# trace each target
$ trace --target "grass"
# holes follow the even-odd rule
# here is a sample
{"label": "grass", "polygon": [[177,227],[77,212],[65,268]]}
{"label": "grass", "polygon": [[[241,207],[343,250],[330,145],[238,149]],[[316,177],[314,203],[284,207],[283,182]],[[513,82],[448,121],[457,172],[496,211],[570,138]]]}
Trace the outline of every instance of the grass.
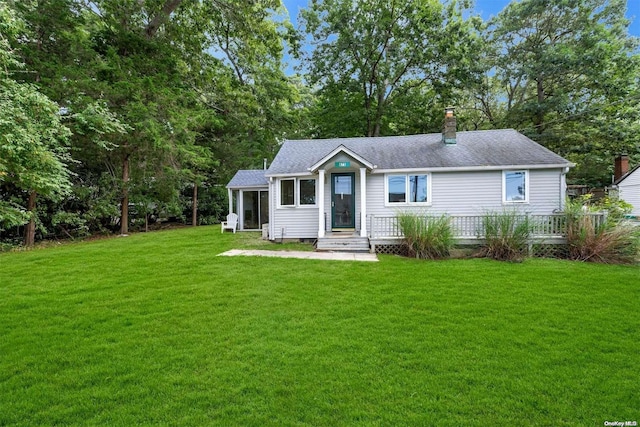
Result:
{"label": "grass", "polygon": [[598,425],[607,420],[638,420],[639,339],[640,268],[529,259],[516,265],[483,259],[428,262],[384,255],[378,264],[246,257],[215,257],[219,253],[237,246],[247,235],[220,234],[218,227],[200,227],[65,245],[55,248],[0,254],[0,425],[319,425]]}

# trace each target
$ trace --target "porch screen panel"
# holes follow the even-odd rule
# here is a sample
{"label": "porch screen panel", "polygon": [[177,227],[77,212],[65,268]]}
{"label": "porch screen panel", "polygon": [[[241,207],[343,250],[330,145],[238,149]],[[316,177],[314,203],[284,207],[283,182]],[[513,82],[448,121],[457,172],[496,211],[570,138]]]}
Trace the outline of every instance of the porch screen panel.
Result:
{"label": "porch screen panel", "polygon": [[259,229],[259,204],[258,191],[243,191],[243,229]]}

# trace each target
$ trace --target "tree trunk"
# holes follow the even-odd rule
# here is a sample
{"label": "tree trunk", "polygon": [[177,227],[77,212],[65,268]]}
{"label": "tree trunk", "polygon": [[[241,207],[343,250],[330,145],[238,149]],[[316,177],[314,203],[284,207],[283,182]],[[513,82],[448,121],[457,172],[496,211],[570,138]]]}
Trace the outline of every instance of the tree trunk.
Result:
{"label": "tree trunk", "polygon": [[197,226],[197,219],[198,199],[198,186],[196,182],[194,182],[192,208],[192,226]]}
{"label": "tree trunk", "polygon": [[544,90],[542,78],[538,78],[537,81],[537,99],[538,103],[534,121],[535,121],[534,126],[538,134],[542,134],[544,129],[543,130],[544,120],[544,112],[542,108],[542,105],[544,101]]}
{"label": "tree trunk", "polygon": [[376,107],[374,125],[373,134],[370,136],[376,137],[380,137],[381,124],[384,113],[385,105],[385,95],[387,83],[386,85],[386,81],[384,85],[378,85],[377,103]]}
{"label": "tree trunk", "polygon": [[128,192],[129,172],[129,154],[125,153],[123,161],[122,178],[123,184],[122,190],[121,213],[121,228],[120,233],[121,235],[128,234],[128,212],[129,196]]}
{"label": "tree trunk", "polygon": [[25,246],[33,246],[35,242],[35,217],[36,199],[37,193],[31,189],[29,196],[27,210],[30,214],[30,219],[25,229],[25,233],[24,242]]}
{"label": "tree trunk", "polygon": [[168,18],[175,10],[180,4],[183,0],[167,0],[162,9],[152,20],[145,29],[145,32],[148,38],[153,37],[159,28]]}

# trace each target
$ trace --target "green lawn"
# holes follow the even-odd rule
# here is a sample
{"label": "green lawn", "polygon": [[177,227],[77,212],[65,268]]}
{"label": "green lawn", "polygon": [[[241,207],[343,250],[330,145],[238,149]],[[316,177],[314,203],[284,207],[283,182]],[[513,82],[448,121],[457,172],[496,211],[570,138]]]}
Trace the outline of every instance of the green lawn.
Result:
{"label": "green lawn", "polygon": [[366,425],[568,425],[602,426],[605,421],[640,420],[640,268],[583,264],[550,260],[529,260],[515,265],[481,259],[428,262],[383,255],[379,264],[245,257],[216,257],[222,251],[252,244],[246,235],[220,234],[219,227],[199,227],[66,245],[33,251],[0,254],[0,425],[302,425],[317,426]]}

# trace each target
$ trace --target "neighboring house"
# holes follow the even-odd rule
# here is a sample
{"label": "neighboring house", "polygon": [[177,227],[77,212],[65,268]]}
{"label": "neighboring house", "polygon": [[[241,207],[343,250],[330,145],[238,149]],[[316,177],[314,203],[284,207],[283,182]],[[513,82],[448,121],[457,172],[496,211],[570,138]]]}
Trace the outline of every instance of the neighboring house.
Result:
{"label": "neighboring house", "polygon": [[636,217],[640,217],[640,165],[638,165],[629,171],[629,161],[628,156],[620,156],[615,159],[614,176],[614,184],[618,190],[618,197],[633,206],[631,214]]}
{"label": "neighboring house", "polygon": [[[290,239],[317,239],[336,231],[352,231],[367,238],[374,217],[392,216],[403,210],[430,214],[481,215],[489,212],[515,209],[523,213],[546,215],[562,209],[566,193],[565,175],[573,164],[514,130],[497,130],[456,132],[452,110],[447,110],[444,133],[406,136],[345,138],[309,140],[285,140],[267,171],[253,171],[257,175],[262,173],[265,181],[259,186],[253,181],[244,186],[241,177],[249,171],[240,171],[228,185],[231,203],[230,209],[242,216],[248,213],[246,198],[254,200],[256,196],[247,193],[268,191],[269,219],[269,235],[271,240]],[[256,209],[253,202],[251,212]]]}

